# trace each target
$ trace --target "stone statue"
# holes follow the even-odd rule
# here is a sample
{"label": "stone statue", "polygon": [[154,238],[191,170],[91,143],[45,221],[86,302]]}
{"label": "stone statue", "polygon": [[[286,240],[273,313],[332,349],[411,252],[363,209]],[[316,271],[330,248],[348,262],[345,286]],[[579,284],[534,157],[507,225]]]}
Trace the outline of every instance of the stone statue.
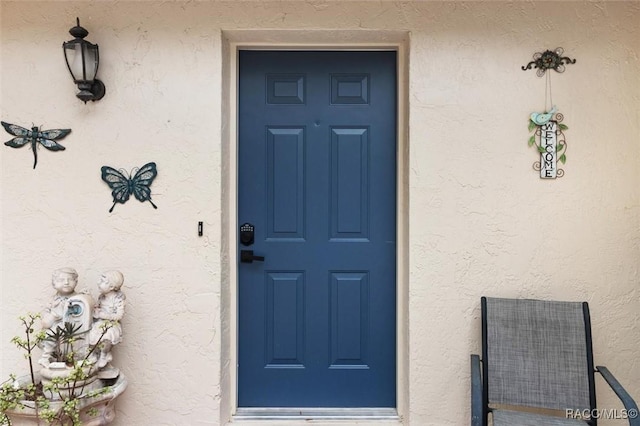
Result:
{"label": "stone statue", "polygon": [[114,270],[103,273],[98,281],[98,287],[100,294],[97,303],[94,307],[93,312],[93,316],[94,320],[89,335],[89,344],[99,346],[94,350],[93,360],[98,368],[104,368],[112,359],[111,351],[112,347],[122,341],[122,328],[120,322],[124,314],[125,302],[125,294],[120,290],[124,282],[123,274],[118,271]]}
{"label": "stone statue", "polygon": [[[88,331],[89,324],[87,314],[90,316],[90,312],[93,300],[89,295],[75,293],[78,280],[78,274],[75,269],[66,267],[55,270],[52,275],[52,286],[56,290],[56,294],[51,302],[48,306],[42,313],[41,323],[42,327],[48,334],[52,332],[54,333],[60,328],[64,328],[66,323],[72,323],[75,327],[80,326],[79,332]],[[38,363],[44,367],[48,367],[52,361],[59,361],[61,354],[55,352],[58,350],[56,342],[50,340],[46,340],[42,342],[43,353]]]}
{"label": "stone statue", "polygon": [[[122,340],[120,321],[123,316],[125,296],[120,290],[124,280],[123,275],[117,271],[110,271],[103,274],[98,283],[100,295],[97,302],[87,291],[76,292],[78,274],[74,268],[59,268],[52,273],[52,285],[56,292],[52,300],[40,315],[43,335],[31,329],[36,316],[32,314],[23,323],[28,326],[27,337],[34,336],[43,350],[38,362],[43,367],[35,373],[29,357],[30,374],[15,378],[11,391],[0,399],[12,402],[0,410],[0,423],[4,425],[7,420],[13,425],[72,424],[102,426],[112,422],[115,416],[115,399],[126,390],[128,382],[120,370],[111,366],[111,348]],[[29,345],[28,354],[34,348]],[[23,395],[31,396],[23,400]]]}

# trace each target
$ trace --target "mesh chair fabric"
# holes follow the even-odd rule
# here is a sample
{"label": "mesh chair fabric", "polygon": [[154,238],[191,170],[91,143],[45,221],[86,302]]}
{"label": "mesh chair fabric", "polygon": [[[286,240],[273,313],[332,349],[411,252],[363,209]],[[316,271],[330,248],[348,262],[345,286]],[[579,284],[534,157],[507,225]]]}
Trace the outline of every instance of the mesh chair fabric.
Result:
{"label": "mesh chair fabric", "polygon": [[570,409],[586,409],[590,408],[589,389],[589,373],[583,303],[514,299],[486,298],[487,338],[487,359],[489,404],[521,405],[561,410]]}

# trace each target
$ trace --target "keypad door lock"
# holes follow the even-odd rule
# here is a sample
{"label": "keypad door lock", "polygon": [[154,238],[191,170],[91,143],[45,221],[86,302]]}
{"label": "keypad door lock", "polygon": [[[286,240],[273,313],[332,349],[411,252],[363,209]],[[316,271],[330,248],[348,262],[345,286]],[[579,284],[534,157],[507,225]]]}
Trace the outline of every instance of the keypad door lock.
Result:
{"label": "keypad door lock", "polygon": [[240,228],[240,243],[245,246],[249,246],[254,244],[255,240],[255,228],[252,224],[248,223],[244,223]]}

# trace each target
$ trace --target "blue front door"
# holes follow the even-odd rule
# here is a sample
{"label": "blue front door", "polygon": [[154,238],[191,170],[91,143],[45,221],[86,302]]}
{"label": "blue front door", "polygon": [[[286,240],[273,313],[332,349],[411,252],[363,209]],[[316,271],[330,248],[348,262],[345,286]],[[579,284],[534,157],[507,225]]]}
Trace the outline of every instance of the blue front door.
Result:
{"label": "blue front door", "polygon": [[239,310],[238,399],[240,407],[396,407],[396,56],[395,52],[239,51],[239,118],[238,223],[254,226],[253,242],[247,225],[238,241],[239,250],[245,250],[244,261],[239,263]]}

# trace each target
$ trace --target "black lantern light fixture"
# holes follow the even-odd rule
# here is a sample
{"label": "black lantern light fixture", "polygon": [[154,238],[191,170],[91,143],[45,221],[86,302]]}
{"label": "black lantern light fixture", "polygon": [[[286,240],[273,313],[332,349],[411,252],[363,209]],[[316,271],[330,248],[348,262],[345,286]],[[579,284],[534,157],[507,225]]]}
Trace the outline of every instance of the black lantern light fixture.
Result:
{"label": "black lantern light fixture", "polygon": [[83,38],[88,35],[88,31],[79,25],[79,18],[77,18],[77,25],[68,31],[75,39],[63,43],[63,49],[67,66],[73,78],[74,82],[81,91],[76,96],[86,103],[89,100],[94,101],[102,99],[105,94],[105,86],[101,81],[95,78],[99,64],[99,49],[97,44],[93,44]]}

